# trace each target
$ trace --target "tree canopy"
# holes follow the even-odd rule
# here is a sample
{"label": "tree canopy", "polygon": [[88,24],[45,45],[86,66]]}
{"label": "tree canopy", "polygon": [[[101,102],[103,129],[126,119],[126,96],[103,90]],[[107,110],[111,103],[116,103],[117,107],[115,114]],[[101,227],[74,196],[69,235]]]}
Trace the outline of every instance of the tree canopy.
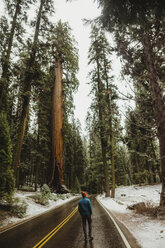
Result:
{"label": "tree canopy", "polygon": [[165,13],[165,8],[164,1],[162,0],[131,0],[96,0],[99,4],[102,10],[102,14],[101,14],[100,18],[104,26],[108,28],[109,30],[113,31],[116,26],[120,26],[132,24],[142,24],[142,23],[146,25],[148,24],[147,19],[151,17],[153,15],[158,19],[163,18]]}

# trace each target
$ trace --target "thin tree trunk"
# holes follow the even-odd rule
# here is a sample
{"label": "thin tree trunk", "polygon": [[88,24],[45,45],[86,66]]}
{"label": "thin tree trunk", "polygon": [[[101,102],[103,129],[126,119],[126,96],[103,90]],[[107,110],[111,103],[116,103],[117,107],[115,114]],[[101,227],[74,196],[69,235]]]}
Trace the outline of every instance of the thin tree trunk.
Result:
{"label": "thin tree trunk", "polygon": [[138,158],[137,157],[137,153],[135,151],[134,156],[135,154],[135,160],[136,168],[136,172],[139,173],[140,172]]}
{"label": "thin tree trunk", "polygon": [[[111,168],[112,180],[112,184],[111,197],[114,198],[115,198],[115,170],[114,155],[114,138],[112,126],[112,114],[110,108],[110,103],[109,94],[107,97],[108,110],[109,114],[109,121],[110,135],[110,139],[111,155]],[[108,87],[107,90],[108,92]]]}
{"label": "thin tree trunk", "polygon": [[[153,162],[151,161],[146,160],[146,163],[149,174],[149,178],[148,182],[149,184],[153,184],[154,180],[153,173],[154,175],[154,171],[152,171],[152,166]],[[150,154],[149,153],[149,148],[147,148],[146,153]]]}
{"label": "thin tree trunk", "polygon": [[154,167],[154,163],[153,165],[153,169],[152,170],[154,174],[154,181],[156,184],[157,180],[157,175],[159,178],[159,180],[157,181],[161,182],[161,175],[160,168],[161,170],[160,165],[160,164],[157,160],[157,158],[155,150],[153,143],[153,139],[151,142],[152,150],[155,161],[157,161],[156,164],[156,168]]}
{"label": "thin tree trunk", "polygon": [[54,179],[55,170],[55,166],[59,167],[58,168],[59,182],[60,186],[64,184],[63,171],[63,137],[62,133],[63,121],[63,109],[62,104],[63,106],[62,91],[62,63],[60,59],[57,59],[56,63],[55,61],[55,80],[53,92],[53,97],[52,116],[52,173],[50,183],[51,185]]}
{"label": "thin tree trunk", "polygon": [[153,185],[154,181],[153,173],[152,168],[152,164],[153,162],[148,161],[148,166],[149,176],[150,174],[149,179],[149,183]]}
{"label": "thin tree trunk", "polygon": [[17,18],[20,11],[20,6],[21,0],[18,0],[17,3],[14,16],[13,17],[12,25],[10,34],[9,41],[8,45],[7,52],[4,63],[3,62],[2,69],[2,74],[0,86],[0,111],[3,107],[6,108],[7,108],[7,98],[8,80],[8,75],[9,67],[10,67],[9,63],[11,52],[13,41],[16,25]]}
{"label": "thin tree trunk", "polygon": [[[13,155],[13,163],[14,173],[16,177],[17,172],[17,168],[19,168],[19,164],[20,160],[22,146],[26,129],[27,119],[28,119],[29,109],[30,95],[26,95],[28,96],[24,96],[24,99],[22,111],[18,132],[17,140],[14,154]],[[29,89],[29,92],[31,89],[30,84],[27,90]],[[18,185],[18,180],[17,183]]]}
{"label": "thin tree trunk", "polygon": [[[37,142],[38,152],[36,161],[35,172],[35,191],[37,191],[38,180],[39,168],[40,163],[39,150],[40,145],[39,144],[39,131],[38,129]],[[40,113],[40,110],[39,111]]]}
{"label": "thin tree trunk", "polygon": [[71,172],[70,177],[71,187],[69,188],[74,189],[74,158],[72,154],[71,167]]}
{"label": "thin tree trunk", "polygon": [[29,113],[29,107],[31,95],[31,85],[33,77],[33,76],[31,73],[31,71],[35,62],[35,58],[36,54],[39,31],[39,28],[41,20],[41,14],[43,6],[45,0],[41,0],[40,5],[39,11],[38,13],[36,26],[34,38],[31,55],[27,68],[27,72],[26,70],[24,85],[25,83],[25,91],[26,95],[24,97],[23,101],[23,105],[20,123],[18,131],[17,141],[16,142],[16,146],[13,157],[13,163],[14,173],[16,177],[17,172],[17,168],[18,168],[21,155],[21,153],[24,137],[27,124],[28,117]]}
{"label": "thin tree trunk", "polygon": [[109,197],[110,195],[109,178],[108,172],[108,168],[106,154],[107,142],[105,136],[105,129],[103,121],[103,111],[101,99],[102,87],[100,77],[99,63],[97,60],[97,66],[98,84],[98,98],[99,112],[100,130],[100,136],[101,144],[102,154],[103,164],[105,180],[105,187],[106,197]]}
{"label": "thin tree trunk", "polygon": [[144,53],[145,51],[146,62],[148,71],[150,86],[150,90],[154,109],[154,113],[157,126],[157,133],[159,141],[160,153],[161,160],[162,176],[162,188],[160,200],[160,204],[161,206],[165,206],[165,106],[163,98],[163,96],[160,84],[155,66],[154,61],[154,57],[153,53],[152,46],[149,35],[147,34],[143,37]]}
{"label": "thin tree trunk", "polygon": [[115,185],[116,187],[115,182],[115,170],[114,155],[114,140],[113,131],[111,134],[111,142],[110,140],[111,144],[111,164],[112,178],[112,186],[111,197],[114,198],[115,198]]}
{"label": "thin tree trunk", "polygon": [[108,108],[109,120],[110,137],[111,156],[111,168],[112,180],[112,184],[111,197],[114,198],[115,198],[115,171],[114,154],[114,138],[112,124],[112,111],[111,107],[110,96],[109,98],[111,91],[110,93],[108,82],[107,72],[106,70],[106,66],[104,63],[105,70],[106,80],[107,86],[106,84],[107,90],[107,97],[106,99]]}

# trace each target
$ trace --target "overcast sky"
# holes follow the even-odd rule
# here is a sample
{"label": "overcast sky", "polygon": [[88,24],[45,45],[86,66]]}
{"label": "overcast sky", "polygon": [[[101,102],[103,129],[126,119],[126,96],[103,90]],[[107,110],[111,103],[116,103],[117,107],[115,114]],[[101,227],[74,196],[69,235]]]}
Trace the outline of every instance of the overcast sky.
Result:
{"label": "overcast sky", "polygon": [[[75,117],[79,119],[81,123],[83,132],[85,131],[85,121],[88,109],[90,105],[91,101],[90,97],[88,95],[90,91],[90,86],[86,83],[90,81],[87,77],[89,70],[87,57],[88,55],[88,51],[90,44],[89,36],[90,34],[90,26],[84,25],[82,19],[93,19],[99,16],[101,12],[100,8],[98,8],[98,4],[92,0],[74,0],[71,2],[66,2],[66,0],[55,0],[55,20],[60,20],[69,22],[72,29],[72,32],[78,44],[80,58],[79,56],[79,65],[80,69],[78,75],[79,80],[80,84],[78,91],[75,95],[74,99],[75,109]],[[118,78],[120,69],[120,65],[119,60],[114,57],[113,60],[113,66],[115,78],[117,85],[119,82]]]}
{"label": "overcast sky", "polygon": [[74,99],[75,109],[75,117],[79,119],[81,123],[83,132],[85,128],[85,121],[87,110],[90,105],[91,100],[88,96],[90,89],[89,85],[86,83],[89,82],[87,75],[89,71],[88,64],[87,66],[88,60],[87,62],[88,51],[90,43],[89,37],[90,33],[90,27],[86,25],[84,26],[82,19],[86,18],[87,19],[92,19],[100,15],[100,10],[97,5],[93,0],[74,0],[71,2],[66,2],[66,0],[55,0],[55,16],[56,20],[61,19],[65,21],[69,22],[70,26],[72,29],[72,33],[78,43],[79,55],[79,65],[80,71],[79,69],[78,77],[80,84],[78,91],[75,95]]}

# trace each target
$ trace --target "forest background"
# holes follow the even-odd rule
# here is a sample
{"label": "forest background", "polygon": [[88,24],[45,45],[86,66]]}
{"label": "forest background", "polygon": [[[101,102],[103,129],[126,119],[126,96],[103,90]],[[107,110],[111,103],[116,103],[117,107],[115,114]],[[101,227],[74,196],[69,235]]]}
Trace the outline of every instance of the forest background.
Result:
{"label": "forest background", "polygon": [[[144,1],[144,6],[139,7],[136,2],[132,12],[128,14],[129,20],[124,16],[108,12],[107,4],[114,4],[113,9],[127,10],[127,5],[115,5],[113,1],[98,1],[102,10],[101,18],[96,19],[95,23],[87,21],[91,27],[90,36],[90,45],[88,53],[89,72],[87,80],[90,86],[91,105],[86,116],[88,139],[81,135],[80,123],[75,120],[74,112],[73,97],[79,86],[78,74],[78,46],[67,23],[60,21],[55,23],[51,21],[54,14],[54,2],[50,0],[37,1],[33,0],[26,1],[22,0],[12,1],[8,0],[3,2],[6,12],[1,16],[0,27],[1,78],[0,84],[0,197],[5,199],[11,196],[15,187],[24,189],[28,187],[36,189],[46,183],[54,191],[65,192],[69,189],[76,192],[86,190],[90,193],[99,193],[105,191],[107,196],[115,197],[115,186],[121,185],[162,183],[161,205],[165,205],[164,154],[164,100],[164,49],[163,45],[164,39],[163,25],[164,21],[164,8],[160,5],[149,6],[148,1]],[[123,81],[130,81],[132,95],[120,93],[114,80],[112,65],[114,53],[118,55],[123,63],[121,73]],[[118,102],[121,97],[123,101],[131,99],[134,103],[134,107],[126,111],[124,131],[121,125],[121,118]],[[114,41],[108,39],[104,28],[113,34]],[[133,12],[140,18],[132,20]],[[28,15],[29,11],[34,15]]]}

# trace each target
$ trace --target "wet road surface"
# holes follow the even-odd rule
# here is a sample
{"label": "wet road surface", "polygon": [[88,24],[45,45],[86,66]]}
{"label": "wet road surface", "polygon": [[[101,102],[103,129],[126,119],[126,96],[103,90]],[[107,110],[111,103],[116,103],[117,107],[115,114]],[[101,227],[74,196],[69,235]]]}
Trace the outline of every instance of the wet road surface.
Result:
{"label": "wet road surface", "polygon": [[37,247],[54,248],[125,248],[125,247],[114,225],[111,220],[106,213],[97,202],[94,197],[91,199],[93,212],[92,217],[92,229],[93,241],[89,241],[85,242],[84,239],[81,218],[77,211],[70,219],[66,219],[66,223],[56,232],[42,247],[42,243],[37,246],[38,242],[57,226],[74,210],[78,203],[78,199],[70,202],[65,205],[55,209],[41,216],[21,225],[10,230],[4,233],[0,234],[0,247],[3,248],[27,248]]}

